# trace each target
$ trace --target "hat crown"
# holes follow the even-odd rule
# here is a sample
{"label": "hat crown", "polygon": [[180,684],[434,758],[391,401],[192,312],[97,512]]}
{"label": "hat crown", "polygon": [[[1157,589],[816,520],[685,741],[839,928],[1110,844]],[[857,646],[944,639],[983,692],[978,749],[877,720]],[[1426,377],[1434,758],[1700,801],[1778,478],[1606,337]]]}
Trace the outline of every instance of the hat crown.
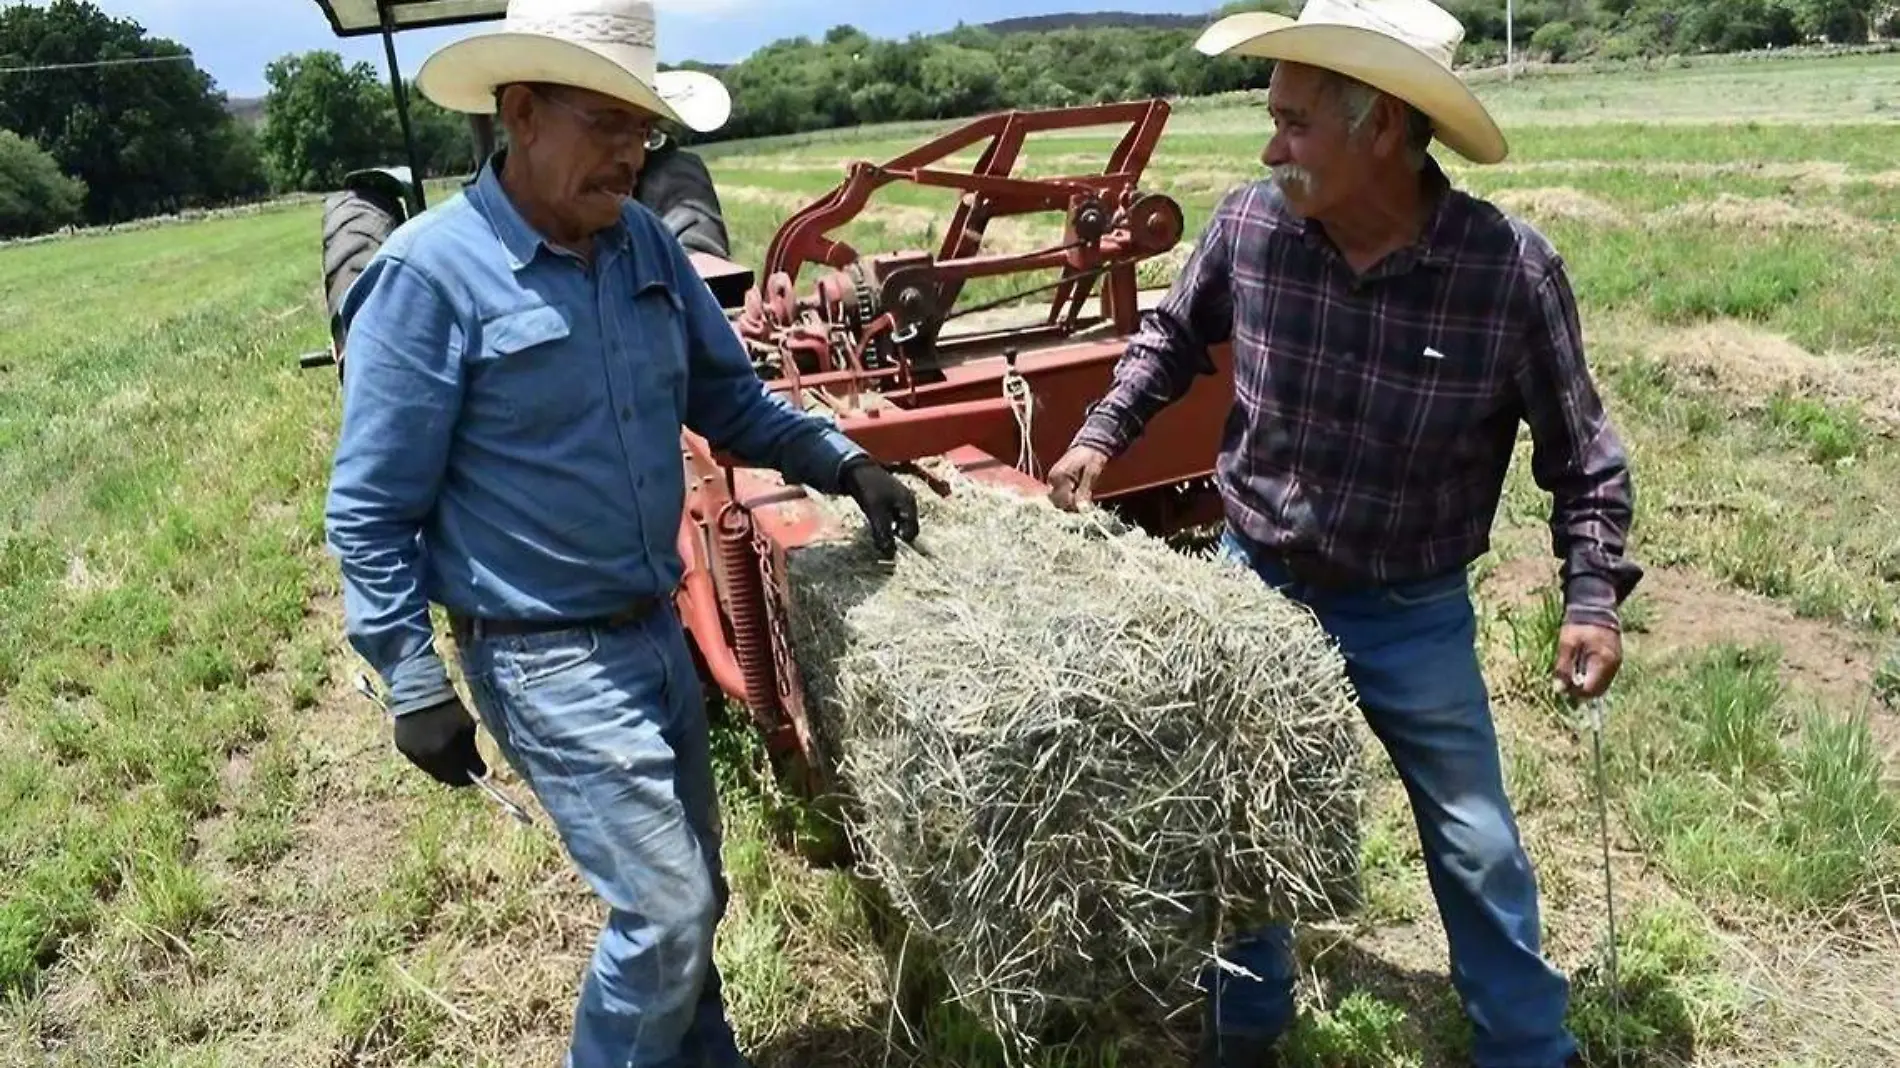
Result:
{"label": "hat crown", "polygon": [[656,25],[652,0],[510,0],[504,24],[504,31],[537,34],[580,43],[612,47],[631,55],[643,75],[650,80],[656,66]]}
{"label": "hat crown", "polygon": [[1429,0],[1307,0],[1297,20],[1301,24],[1323,24],[1349,26],[1373,31],[1401,40],[1450,70],[1465,29],[1454,16]]}

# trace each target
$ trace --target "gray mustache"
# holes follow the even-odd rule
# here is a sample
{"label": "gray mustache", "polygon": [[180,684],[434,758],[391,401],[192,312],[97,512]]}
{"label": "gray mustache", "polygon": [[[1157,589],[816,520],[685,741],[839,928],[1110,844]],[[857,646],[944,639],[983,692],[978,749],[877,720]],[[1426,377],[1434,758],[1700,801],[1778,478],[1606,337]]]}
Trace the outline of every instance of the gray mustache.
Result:
{"label": "gray mustache", "polygon": [[1301,191],[1310,192],[1314,184],[1313,175],[1305,168],[1296,164],[1283,164],[1272,167],[1272,179],[1283,191],[1293,185],[1297,185]]}

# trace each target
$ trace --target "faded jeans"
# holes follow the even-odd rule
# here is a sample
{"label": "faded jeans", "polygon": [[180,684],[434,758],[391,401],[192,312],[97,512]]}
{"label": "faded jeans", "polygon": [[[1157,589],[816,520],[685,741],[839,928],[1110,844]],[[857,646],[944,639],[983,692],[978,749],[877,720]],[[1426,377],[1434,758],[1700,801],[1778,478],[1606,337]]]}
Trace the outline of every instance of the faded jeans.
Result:
{"label": "faded jeans", "polygon": [[[1247,563],[1265,581],[1313,610],[1323,628],[1338,642],[1370,728],[1383,744],[1409,796],[1431,888],[1448,938],[1451,979],[1474,1026],[1472,1054],[1478,1068],[1558,1068],[1577,1046],[1565,1026],[1569,982],[1541,957],[1538,891],[1505,791],[1488,695],[1476,653],[1476,619],[1463,570],[1436,579],[1355,592],[1313,590],[1294,582],[1278,562],[1252,551],[1230,532],[1222,539],[1222,554]],[[1265,981],[1211,969],[1203,978],[1210,1031],[1256,1037],[1281,1035],[1295,1017],[1290,931],[1273,926],[1238,941],[1225,955]]]}
{"label": "faded jeans", "polygon": [[540,634],[481,637],[461,649],[461,661],[480,715],[503,755],[546,808],[572,861],[610,910],[583,980],[566,1068],[732,1068],[743,1063],[724,1013],[719,978],[712,962],[714,929],[725,908],[726,890],[719,858],[719,825],[701,686],[677,616],[664,607],[641,622],[611,630],[582,628]]}

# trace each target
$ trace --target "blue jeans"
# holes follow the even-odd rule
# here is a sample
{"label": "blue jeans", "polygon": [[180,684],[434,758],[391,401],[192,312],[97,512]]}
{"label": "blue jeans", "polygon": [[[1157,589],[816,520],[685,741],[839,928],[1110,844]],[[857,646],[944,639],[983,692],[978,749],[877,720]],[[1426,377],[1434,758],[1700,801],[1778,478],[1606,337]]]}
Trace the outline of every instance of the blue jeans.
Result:
{"label": "blue jeans", "polygon": [[[1263,580],[1313,610],[1324,630],[1338,642],[1370,728],[1383,744],[1408,794],[1429,880],[1449,942],[1450,976],[1474,1028],[1472,1053],[1478,1068],[1558,1068],[1577,1046],[1564,1025],[1570,985],[1541,955],[1538,891],[1505,791],[1487,691],[1476,652],[1476,620],[1464,571],[1414,583],[1350,592],[1310,589],[1293,581],[1278,562],[1254,552],[1230,532],[1222,539],[1222,555],[1247,563]],[[1295,1019],[1290,931],[1272,927],[1238,940],[1226,956],[1263,980],[1211,970],[1205,977],[1210,1031],[1256,1038],[1280,1035]]]}
{"label": "blue jeans", "polygon": [[642,622],[612,630],[581,628],[532,635],[480,637],[459,652],[479,714],[504,757],[541,800],[578,870],[609,907],[578,1000],[566,1068],[730,1068],[743,1064],[724,1012],[719,977],[712,961],[714,931],[726,903],[707,719],[695,667],[676,615],[664,608]]}

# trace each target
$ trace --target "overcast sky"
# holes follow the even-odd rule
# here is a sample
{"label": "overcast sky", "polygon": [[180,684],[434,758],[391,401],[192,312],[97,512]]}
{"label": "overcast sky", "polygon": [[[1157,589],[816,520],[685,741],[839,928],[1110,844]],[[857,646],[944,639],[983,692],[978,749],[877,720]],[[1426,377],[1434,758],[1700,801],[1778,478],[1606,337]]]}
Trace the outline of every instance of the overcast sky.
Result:
{"label": "overcast sky", "polygon": [[[734,62],[775,39],[802,34],[819,37],[831,26],[847,22],[881,38],[944,30],[961,21],[974,23],[1021,15],[1108,9],[1148,13],[1203,13],[1217,7],[1220,0],[959,0],[938,4],[908,0],[657,0],[662,61]],[[386,78],[380,38],[335,39],[315,0],[92,0],[108,13],[137,21],[153,36],[171,38],[193,51],[197,63],[231,96],[261,96],[265,91],[264,66],[285,53],[332,47],[351,59],[371,61]],[[398,53],[405,75],[412,77],[423,59],[439,44],[491,23],[472,28],[408,31],[397,36]],[[21,0],[0,0],[1,7]]]}

